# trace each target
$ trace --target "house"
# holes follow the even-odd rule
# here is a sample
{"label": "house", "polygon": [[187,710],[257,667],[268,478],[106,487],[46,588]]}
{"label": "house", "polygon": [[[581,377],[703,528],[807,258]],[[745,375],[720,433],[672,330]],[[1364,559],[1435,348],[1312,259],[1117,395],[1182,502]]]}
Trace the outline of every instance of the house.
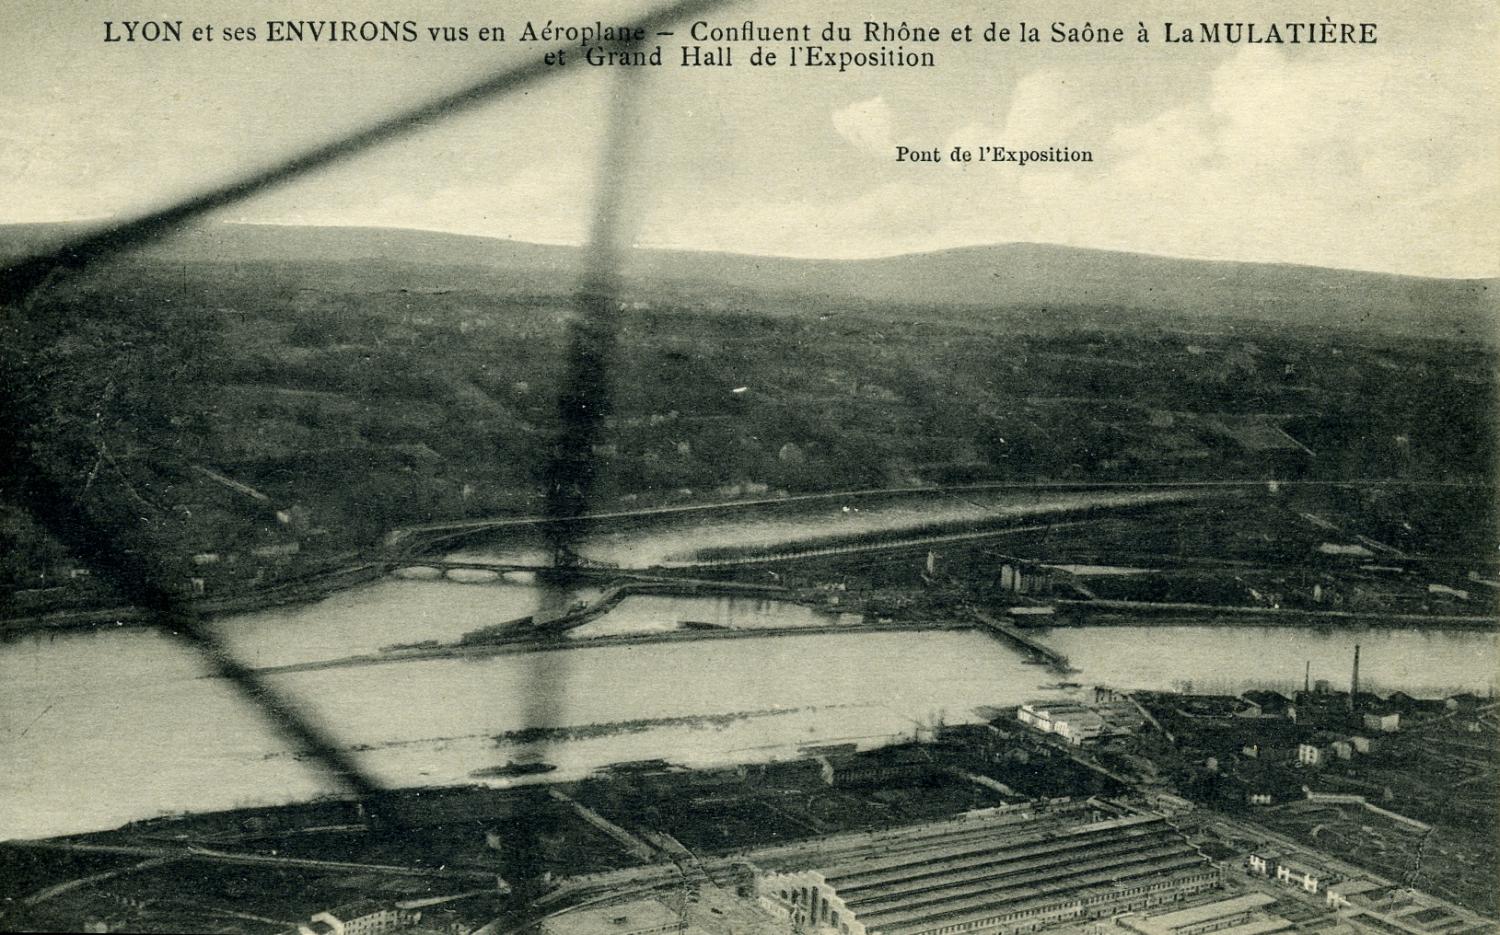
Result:
{"label": "house", "polygon": [[1400,714],[1394,711],[1378,711],[1374,712],[1366,712],[1363,716],[1363,725],[1367,730],[1386,733],[1398,732],[1400,723]]}
{"label": "house", "polygon": [[1480,703],[1480,697],[1468,692],[1464,692],[1447,697],[1444,702],[1445,708],[1449,711],[1454,711],[1464,713],[1470,713],[1476,710]]}
{"label": "house", "polygon": [[1368,737],[1356,735],[1349,738],[1349,742],[1357,753],[1364,755],[1368,755],[1374,753],[1377,748],[1376,741]]}
{"label": "house", "polygon": [[1309,893],[1318,893],[1331,880],[1325,871],[1302,862],[1284,858],[1278,860],[1276,870],[1276,879],[1280,882],[1299,887]]}
{"label": "house", "polygon": [[1058,718],[1054,722],[1056,733],[1074,745],[1080,745],[1086,741],[1096,738],[1102,733],[1104,724],[1103,718],[1097,712],[1083,711],[1068,714]]}
{"label": "house", "polygon": [[1236,714],[1246,717],[1278,717],[1291,719],[1295,717],[1292,700],[1278,692],[1267,690],[1250,690],[1240,696],[1247,706]]}
{"label": "house", "polygon": [[1262,848],[1251,852],[1247,857],[1248,866],[1251,871],[1266,876],[1270,876],[1275,873],[1277,863],[1281,855],[1277,850]]}
{"label": "house", "polygon": [[1326,756],[1323,748],[1317,745],[1309,743],[1299,743],[1297,749],[1297,761],[1304,766],[1316,766],[1321,765]]}
{"label": "house", "polygon": [[251,554],[259,558],[283,559],[296,554],[300,551],[300,543],[296,541],[283,541],[255,547],[250,549]]}
{"label": "house", "polygon": [[1340,760],[1352,760],[1354,752],[1354,746],[1348,741],[1334,741],[1329,748],[1332,754]]}
{"label": "house", "polygon": [[1375,705],[1374,707],[1396,712],[1402,715],[1410,716],[1419,714],[1432,715],[1442,714],[1446,709],[1446,705],[1444,701],[1433,699],[1420,699],[1400,690],[1391,693],[1385,699],[1383,705]]}
{"label": "house", "polygon": [[1326,903],[1329,908],[1336,910],[1350,906],[1358,902],[1365,902],[1354,898],[1364,894],[1368,894],[1385,888],[1381,885],[1368,880],[1356,879],[1330,885],[1326,891]]}
{"label": "house", "polygon": [[1235,778],[1243,787],[1243,801],[1253,805],[1270,805],[1282,802],[1300,800],[1303,796],[1303,778],[1294,770],[1282,765],[1264,763],[1264,752],[1261,762],[1250,761],[1242,763]]}
{"label": "house", "polygon": [[360,900],[312,915],[310,926],[298,926],[298,932],[325,933],[329,935],[381,935],[412,925],[420,919],[420,912],[395,908],[372,900]]}
{"label": "house", "polygon": [[1385,702],[1389,708],[1400,711],[1406,711],[1411,710],[1412,706],[1416,701],[1415,697],[1403,691],[1398,690],[1391,693],[1386,697]]}

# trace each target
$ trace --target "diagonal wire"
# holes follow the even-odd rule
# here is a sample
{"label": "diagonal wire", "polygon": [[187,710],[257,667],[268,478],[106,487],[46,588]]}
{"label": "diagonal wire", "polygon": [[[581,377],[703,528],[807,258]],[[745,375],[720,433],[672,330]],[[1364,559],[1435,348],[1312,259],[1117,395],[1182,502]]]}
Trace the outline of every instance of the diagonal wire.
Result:
{"label": "diagonal wire", "polygon": [[[622,223],[626,194],[630,189],[627,174],[640,133],[635,132],[641,81],[633,68],[620,74],[596,175],[595,210],[585,254],[585,269],[575,299],[576,316],[571,329],[565,375],[557,405],[561,432],[544,473],[548,543],[557,566],[567,569],[573,557],[567,550],[574,534],[572,522],[586,513],[596,473],[592,448],[611,409],[609,365],[619,331],[618,293],[621,254],[628,245]],[[627,51],[635,51],[639,44],[632,43]]]}
{"label": "diagonal wire", "polygon": [[[20,373],[0,381],[0,463],[7,495],[20,493],[24,505],[39,524],[117,589],[122,597],[148,612],[156,625],[194,646],[219,675],[253,700],[288,741],[322,765],[350,791],[365,796],[381,789],[331,737],[236,658],[204,624],[200,614],[163,584],[170,578],[146,550],[131,549],[121,541],[124,529],[112,530],[50,476],[30,448],[31,429],[46,417],[16,389]],[[507,69],[351,133],[162,208],[102,228],[0,269],[0,325],[10,319],[38,290],[66,271],[80,271],[162,238],[199,217],[348,158],[557,73],[560,69],[538,56],[525,64]],[[574,519],[585,510],[593,480],[592,445],[608,407],[607,363],[615,340],[614,295],[621,185],[609,184],[619,168],[633,113],[630,77],[611,112],[609,142],[604,154],[586,274],[578,294],[579,313],[571,338],[567,382],[558,402],[562,430],[545,471],[549,542],[558,556],[573,555]],[[726,0],[680,0],[640,16],[628,28],[643,35],[720,4]],[[548,700],[560,687],[550,679],[537,700]]]}
{"label": "diagonal wire", "polygon": [[[546,617],[569,610],[577,593],[580,530],[576,521],[587,513],[598,470],[593,450],[612,407],[611,367],[619,330],[618,285],[621,253],[628,245],[624,223],[626,194],[631,190],[629,171],[640,136],[637,130],[642,79],[633,68],[620,72],[597,165],[594,209],[582,278],[574,297],[575,317],[571,327],[563,380],[557,402],[558,432],[543,471],[546,521],[542,531],[553,562],[553,573],[543,577],[542,612]],[[564,679],[562,655],[548,653],[535,661],[528,693],[528,725],[538,725],[555,716]],[[630,43],[625,51],[638,51],[640,43]]]}
{"label": "diagonal wire", "polygon": [[[623,221],[635,146],[640,136],[635,132],[642,80],[629,68],[617,78],[595,175],[595,189],[589,239],[584,248],[584,269],[573,299],[573,316],[557,407],[557,431],[541,476],[545,499],[544,540],[552,556],[553,571],[538,578],[542,589],[538,619],[548,619],[570,611],[583,583],[579,574],[581,529],[576,521],[587,513],[597,475],[593,450],[612,406],[611,368],[618,336],[618,275],[620,254],[627,245]],[[567,652],[531,653],[525,675],[525,726],[548,726],[559,718],[569,680]],[[537,833],[515,836],[513,856],[522,879],[539,879],[546,865],[542,844],[549,819],[538,815]],[[549,733],[544,731],[526,749],[526,758],[546,761]],[[625,51],[636,51],[640,44],[631,42]]]}
{"label": "diagonal wire", "polygon": [[168,577],[146,551],[123,548],[116,537],[100,536],[97,522],[65,488],[23,454],[26,444],[15,423],[30,414],[28,407],[6,405],[0,416],[0,449],[6,486],[21,494],[28,512],[75,556],[109,582],[125,601],[147,612],[156,626],[195,648],[216,674],[257,704],[295,751],[314,758],[348,791],[365,797],[379,790],[379,785],[367,777],[327,733],[271,688],[262,676],[236,660],[227,646],[206,626],[200,614],[160,584]]}
{"label": "diagonal wire", "polygon": [[[401,111],[366,128],[309,149],[265,169],[251,173],[175,203],[124,222],[108,226],[0,270],[0,304],[13,303],[31,294],[59,269],[79,270],[122,252],[157,240],[196,218],[418,130],[426,126],[565,71],[563,67],[546,63],[546,56],[539,55],[524,64],[498,72],[465,87]],[[723,4],[729,0],[682,0],[645,13],[625,28],[650,35],[665,26]]]}

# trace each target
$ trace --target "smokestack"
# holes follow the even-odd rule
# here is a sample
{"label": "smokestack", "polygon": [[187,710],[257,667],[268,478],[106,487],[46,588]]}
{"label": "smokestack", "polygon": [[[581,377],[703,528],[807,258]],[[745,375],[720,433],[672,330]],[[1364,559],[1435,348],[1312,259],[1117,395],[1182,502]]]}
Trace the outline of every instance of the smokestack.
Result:
{"label": "smokestack", "polygon": [[1355,711],[1356,705],[1356,701],[1359,691],[1359,671],[1360,645],[1356,644],[1354,651],[1354,655],[1349,704],[1349,709],[1351,713]]}
{"label": "smokestack", "polygon": [[1304,689],[1304,693],[1310,693],[1311,688],[1310,675],[1310,660],[1307,660],[1305,664]]}

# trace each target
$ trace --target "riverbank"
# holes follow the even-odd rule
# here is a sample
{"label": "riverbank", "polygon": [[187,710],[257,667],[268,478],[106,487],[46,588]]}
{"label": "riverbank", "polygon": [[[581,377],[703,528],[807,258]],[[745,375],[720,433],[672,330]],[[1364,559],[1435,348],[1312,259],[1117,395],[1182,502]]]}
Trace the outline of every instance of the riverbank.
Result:
{"label": "riverbank", "polygon": [[882,633],[906,631],[966,631],[980,629],[974,623],[960,621],[949,623],[893,620],[866,623],[858,625],[836,624],[787,628],[707,629],[688,628],[679,631],[603,636],[582,641],[563,638],[517,640],[506,642],[469,644],[442,644],[437,646],[394,649],[389,652],[258,668],[257,673],[274,675],[445,659],[468,659],[569,650],[579,650],[637,646],[651,644],[863,633]]}
{"label": "riverbank", "polygon": [[1236,626],[1251,618],[1255,626],[1304,627],[1321,623],[1332,626],[1361,625],[1399,626],[1406,624],[1419,624],[1413,629],[1436,629],[1500,631],[1500,615],[1415,614],[1380,611],[1346,611],[1269,607],[1249,605],[1223,605],[1177,602],[1152,602],[1102,599],[1057,599],[1050,602],[1063,612],[1040,618],[1046,627],[1141,626]]}
{"label": "riverbank", "polygon": [[[1395,626],[1423,630],[1500,631],[1500,616],[1317,610],[1240,605],[1061,598],[1048,602],[1059,612],[1016,619],[1017,629],[1155,626],[1160,627],[1220,627]],[[511,642],[516,625],[545,626],[560,633],[583,625],[609,611],[627,596],[648,594],[695,596],[755,596],[812,607],[820,606],[792,590],[772,585],[634,574],[626,576],[633,580],[611,587],[598,601],[539,625],[529,616],[491,626],[492,636],[476,631],[472,643],[488,644],[491,638]],[[220,616],[309,603],[385,578],[398,563],[366,562],[315,577],[233,597],[189,603],[194,610],[206,616]],[[117,606],[0,619],[0,638],[37,632],[99,629],[153,625],[148,613],[136,607]],[[597,637],[571,645],[594,645],[602,640],[643,642],[726,636],[711,629],[697,629],[689,632],[643,635],[639,637]],[[537,646],[514,646],[504,651],[525,652],[570,647],[570,643],[550,642]],[[973,624],[940,625],[915,622],[882,629],[965,628]],[[393,661],[397,658],[435,658],[414,653],[404,655],[394,652],[373,661]],[[618,576],[609,572],[584,572],[593,578]],[[761,630],[748,635],[773,635],[781,631]],[[831,626],[820,631],[831,632],[848,628]],[[858,613],[857,603],[841,609]],[[433,647],[410,647],[431,653]],[[789,632],[809,632],[804,627]]]}
{"label": "riverbank", "polygon": [[[507,529],[536,530],[548,521],[545,517],[527,516],[399,528],[386,535],[384,545],[353,557],[350,564],[308,574],[274,586],[242,590],[226,596],[185,600],[192,611],[208,616],[243,613],[317,600],[380,579],[403,565],[419,565],[441,547],[451,547],[476,535],[490,536]],[[581,527],[612,522],[628,529],[633,524],[648,524],[717,513],[743,513],[794,508],[799,504],[848,500],[901,502],[922,497],[945,498],[989,492],[1098,492],[1105,497],[1121,497],[1127,489],[1152,498],[1174,496],[1168,491],[1178,487],[1177,496],[1189,496],[1187,488],[1244,486],[1242,481],[1207,484],[1099,484],[1076,482],[1044,482],[1024,484],[1011,483],[865,490],[589,514],[575,520]],[[742,555],[671,563],[671,571],[680,572],[765,562],[779,562],[835,554],[888,551],[960,542],[1043,528],[1011,526],[1016,516],[995,516],[982,519],[958,519],[934,524],[921,536],[913,537],[910,530],[898,528],[841,536],[789,551],[768,543]],[[121,605],[101,607],[60,606],[55,610],[0,619],[0,636],[30,632],[151,625],[149,614],[136,607]],[[627,577],[633,570],[583,567],[571,570],[578,576]],[[637,570],[648,578],[666,568]]]}
{"label": "riverbank", "polygon": [[[207,616],[247,613],[282,606],[308,603],[379,580],[390,572],[392,565],[388,562],[369,560],[270,587],[214,599],[188,601],[187,606],[196,613]],[[124,605],[104,608],[84,608],[0,619],[0,637],[37,632],[155,625],[149,612],[135,606]]]}
{"label": "riverbank", "polygon": [[[698,506],[667,511],[593,514],[579,522],[611,524],[608,558],[630,553],[620,564],[648,565],[657,554],[686,556],[651,568],[615,568],[600,560],[570,572],[595,584],[624,580],[655,582],[661,593],[708,594],[754,591],[801,603],[792,591],[759,584],[773,568],[801,586],[840,585],[851,572],[837,560],[850,555],[859,563],[881,553],[922,555],[946,546],[944,579],[901,579],[897,585],[932,597],[934,584],[953,583],[954,571],[988,539],[1079,529],[1084,534],[1107,517],[1117,525],[1179,500],[1244,494],[1243,481],[1212,484],[1126,485],[1116,487],[1094,484],[1023,485],[1009,488],[1050,494],[1073,490],[1062,500],[970,504],[952,515],[917,515],[913,510],[876,520],[846,506],[835,518],[807,516],[809,529],[739,529],[732,545],[726,545],[722,523],[663,531],[664,516],[773,511],[795,501],[862,497],[868,511],[924,493],[936,508],[964,493],[973,496],[984,487],[849,492],[811,497]],[[1282,573],[1265,573],[1267,581],[1233,587],[1184,588],[1182,593],[1119,593],[1095,597],[1088,588],[1068,586],[1070,596],[1014,598],[1048,611],[1016,625],[1068,626],[1109,625],[1309,626],[1391,625],[1425,629],[1500,630],[1500,615],[1455,612],[1483,604],[1438,603],[1439,613],[1412,613],[1429,605],[1424,591],[1389,602],[1404,611],[1287,608],[1231,603],[1252,600],[1244,591],[1280,587]],[[443,525],[396,531],[382,552],[342,557],[348,562],[272,586],[189,602],[192,610],[211,617],[312,602],[382,579],[399,568],[428,565],[430,577],[503,577],[506,571],[523,568],[543,575],[546,556],[497,555],[437,557],[431,552],[454,528]],[[139,626],[152,622],[138,608],[123,607],[77,608],[0,620],[0,636],[30,632]],[[983,561],[969,561],[961,591],[971,599],[991,600],[994,596]],[[463,535],[534,527],[545,521],[537,516],[463,524]],[[511,639],[518,623],[536,624],[529,619],[498,622],[475,640]],[[579,624],[607,612],[614,603],[606,598],[568,621]],[[858,608],[862,572],[854,572],[847,598]],[[747,581],[688,579],[686,575],[744,577]],[[894,583],[874,576],[864,584],[878,587]],[[1206,597],[1227,603],[1185,602]]]}

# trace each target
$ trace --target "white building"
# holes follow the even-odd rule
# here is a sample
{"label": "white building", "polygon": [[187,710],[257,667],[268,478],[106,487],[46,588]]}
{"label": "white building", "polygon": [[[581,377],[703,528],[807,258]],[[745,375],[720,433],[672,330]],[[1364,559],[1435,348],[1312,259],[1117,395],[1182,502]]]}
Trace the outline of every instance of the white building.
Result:
{"label": "white building", "polygon": [[1352,902],[1352,898],[1360,894],[1383,889],[1381,885],[1368,880],[1356,879],[1328,886],[1326,892],[1326,902],[1329,908],[1336,910],[1350,906]]}
{"label": "white building", "polygon": [[543,935],[646,935],[662,935],[682,930],[681,917],[657,900],[640,899],[622,903],[572,912],[546,920],[541,927]]}
{"label": "white building", "polygon": [[330,935],[382,935],[413,924],[421,918],[419,912],[394,908],[369,900],[361,900],[318,913],[311,917],[312,926],[298,925],[298,932],[302,934],[326,932]]}
{"label": "white building", "polygon": [[1074,745],[1080,745],[1086,741],[1097,738],[1104,730],[1104,719],[1098,713],[1082,705],[1068,702],[1053,704],[1042,702],[1033,702],[1022,705],[1018,710],[1016,719],[1038,730],[1059,735]]}
{"label": "white building", "polygon": [[1276,877],[1278,881],[1299,887],[1310,893],[1318,893],[1327,884],[1327,875],[1322,870],[1294,860],[1277,860]]}
{"label": "white building", "polygon": [[1279,900],[1269,894],[1252,892],[1186,908],[1148,916],[1128,914],[1117,920],[1119,926],[1142,935],[1205,935],[1209,933],[1226,932],[1242,935],[1268,935],[1294,928],[1290,921],[1268,914],[1265,910]]}
{"label": "white building", "polygon": [[1261,849],[1251,852],[1248,856],[1248,865],[1251,870],[1264,876],[1270,876],[1275,872],[1280,853],[1272,850]]}

